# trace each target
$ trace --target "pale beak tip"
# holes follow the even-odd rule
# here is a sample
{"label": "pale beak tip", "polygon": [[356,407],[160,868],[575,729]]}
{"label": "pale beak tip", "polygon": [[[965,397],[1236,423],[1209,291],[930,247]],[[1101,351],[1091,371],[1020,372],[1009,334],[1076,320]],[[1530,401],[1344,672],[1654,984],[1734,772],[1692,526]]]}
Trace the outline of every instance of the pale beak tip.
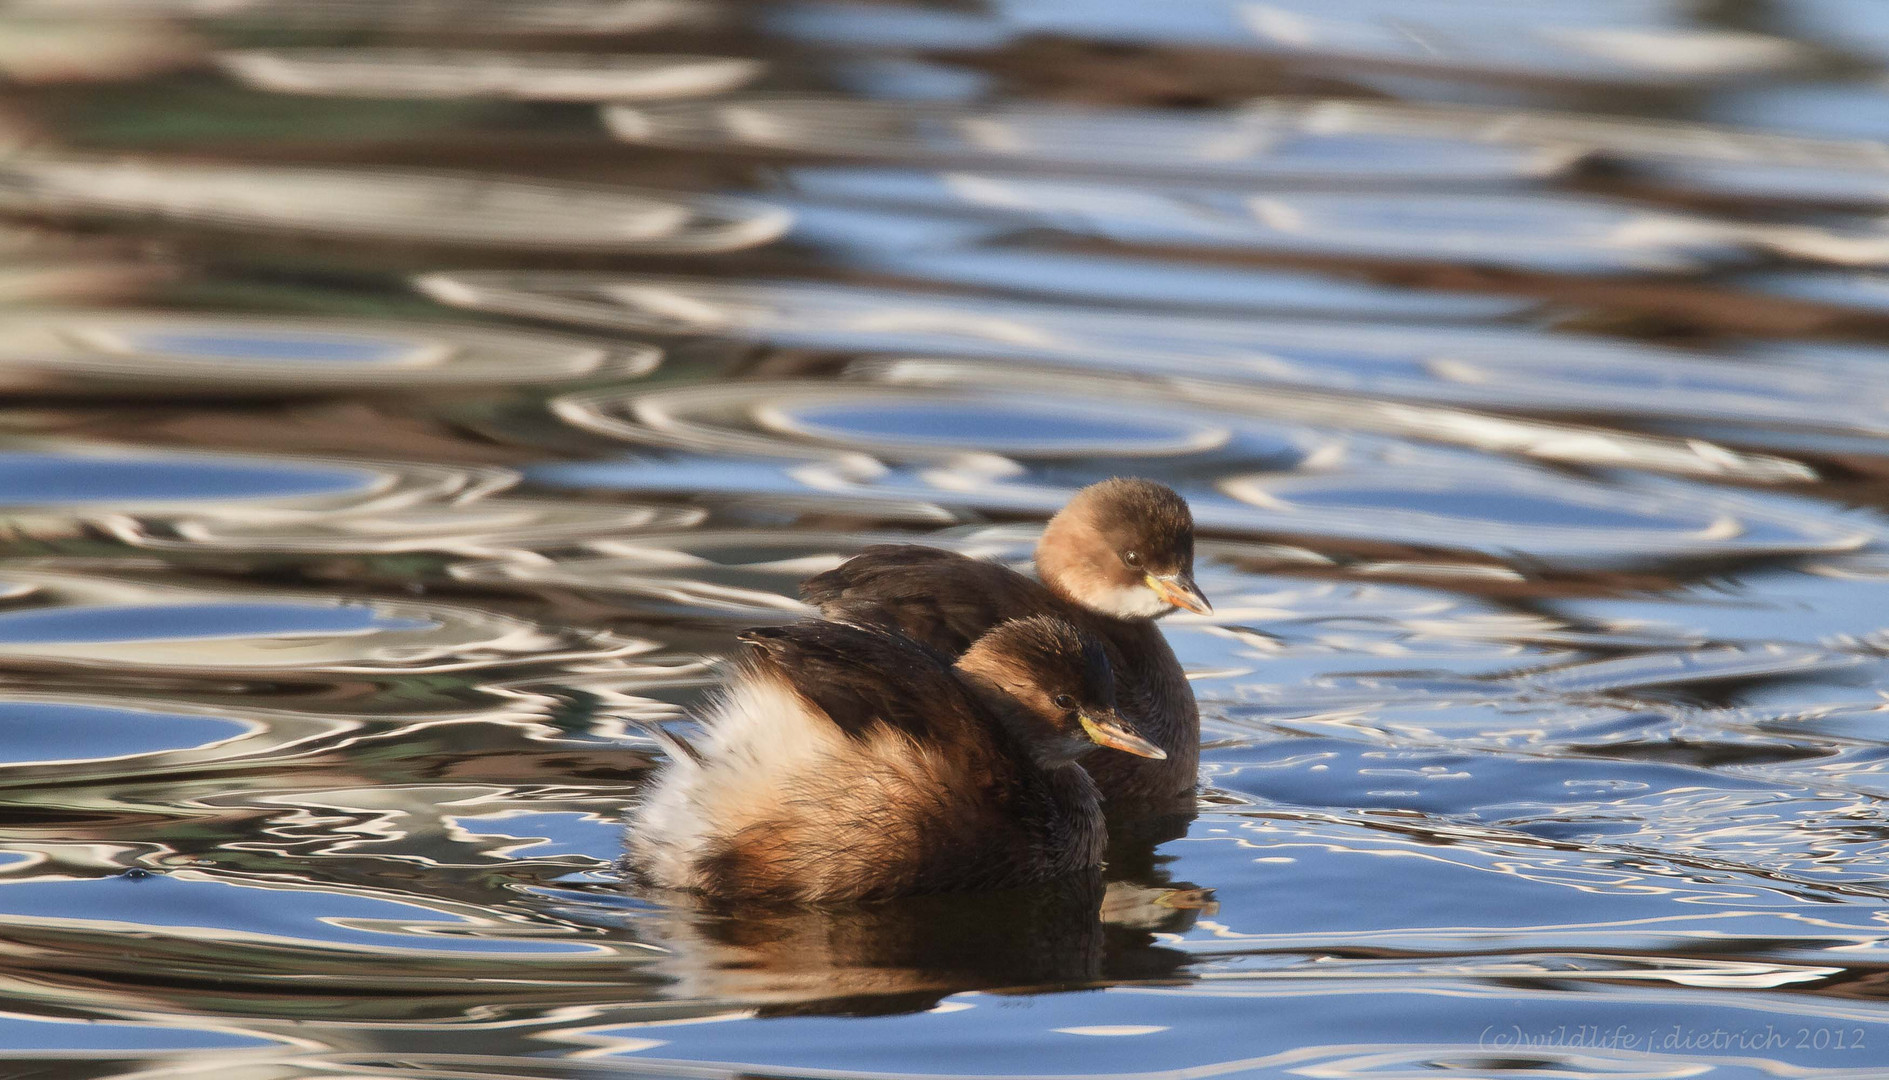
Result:
{"label": "pale beak tip", "polygon": [[1134,731],[1118,719],[1099,720],[1085,713],[1079,713],[1079,718],[1083,727],[1098,745],[1152,760],[1165,760],[1168,756],[1165,750]]}

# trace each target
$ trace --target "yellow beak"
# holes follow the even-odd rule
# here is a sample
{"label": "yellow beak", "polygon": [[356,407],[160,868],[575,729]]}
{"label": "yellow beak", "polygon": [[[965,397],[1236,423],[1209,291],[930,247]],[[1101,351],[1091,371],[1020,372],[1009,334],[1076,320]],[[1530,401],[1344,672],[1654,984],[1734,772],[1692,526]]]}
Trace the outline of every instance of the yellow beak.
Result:
{"label": "yellow beak", "polygon": [[1196,614],[1211,614],[1212,608],[1188,572],[1169,575],[1146,574],[1146,582],[1163,601]]}
{"label": "yellow beak", "polygon": [[1077,716],[1083,728],[1098,745],[1116,749],[1139,756],[1156,760],[1164,760],[1167,756],[1165,751],[1139,734],[1124,720],[1114,712],[1098,713],[1081,712]]}

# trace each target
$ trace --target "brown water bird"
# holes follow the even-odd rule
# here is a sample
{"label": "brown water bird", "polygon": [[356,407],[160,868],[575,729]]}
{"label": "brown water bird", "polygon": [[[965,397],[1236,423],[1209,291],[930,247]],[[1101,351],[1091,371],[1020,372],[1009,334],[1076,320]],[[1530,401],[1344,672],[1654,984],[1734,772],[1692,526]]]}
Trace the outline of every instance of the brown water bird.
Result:
{"label": "brown water bird", "polygon": [[1204,614],[1212,609],[1193,580],[1194,525],[1187,503],[1169,487],[1148,480],[1115,478],[1082,489],[1048,524],[1035,550],[1041,582],[997,564],[928,546],[874,545],[836,569],[809,578],[801,595],[831,620],[896,629],[947,654],[961,654],[991,628],[1009,619],[1046,614],[1064,618],[1102,641],[1116,678],[1122,713],[1166,753],[1164,760],[1100,754],[1084,763],[1104,795],[1112,827],[1134,816],[1191,812],[1199,752],[1199,710],[1179,662],[1153,620],[1177,607]]}
{"label": "brown water bird", "polygon": [[1114,681],[1101,643],[1060,618],[1036,617],[1002,623],[973,643],[956,662],[896,632],[820,621],[747,631],[741,639],[752,647],[708,718],[698,747],[679,751],[631,816],[629,866],[646,883],[733,899],[822,902],[1027,886],[1099,866],[1105,839],[1097,790],[1076,759],[1098,744],[1156,758],[1162,753],[1116,714]]}

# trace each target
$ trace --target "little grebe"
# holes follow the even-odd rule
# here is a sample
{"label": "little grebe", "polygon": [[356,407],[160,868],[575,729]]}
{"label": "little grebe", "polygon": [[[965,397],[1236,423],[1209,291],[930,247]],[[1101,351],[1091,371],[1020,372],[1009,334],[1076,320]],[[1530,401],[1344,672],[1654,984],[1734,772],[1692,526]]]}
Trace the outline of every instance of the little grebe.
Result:
{"label": "little grebe", "polygon": [[1061,619],[1038,617],[1002,623],[972,645],[956,663],[896,632],[821,621],[748,631],[741,637],[751,648],[705,723],[705,737],[658,776],[630,821],[629,865],[647,884],[690,890],[725,899],[826,902],[1029,885],[1094,868],[1102,861],[1104,829],[1096,787],[1075,760],[1097,744],[1157,758],[1163,753],[1117,716],[1113,680],[1102,644]]}
{"label": "little grebe", "polygon": [[1062,617],[1103,641],[1117,682],[1121,709],[1141,733],[1165,751],[1165,760],[1102,754],[1084,763],[1104,796],[1112,824],[1143,815],[1191,811],[1199,751],[1199,722],[1196,702],[1177,658],[1153,620],[1177,607],[1204,614],[1212,609],[1193,581],[1194,527],[1188,504],[1170,488],[1148,480],[1116,478],[1083,488],[1048,524],[1035,550],[1041,582],[994,563],[919,545],[881,545],[868,548],[838,568],[808,579],[801,594],[830,620],[895,629],[950,655],[964,652],[989,629],[1009,619],[1044,614]]}

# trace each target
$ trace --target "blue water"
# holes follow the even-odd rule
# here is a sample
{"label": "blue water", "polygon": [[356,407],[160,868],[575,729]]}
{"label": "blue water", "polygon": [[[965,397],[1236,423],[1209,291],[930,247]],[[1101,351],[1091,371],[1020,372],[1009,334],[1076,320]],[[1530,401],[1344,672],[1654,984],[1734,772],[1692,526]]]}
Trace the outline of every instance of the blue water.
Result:
{"label": "blue water", "polygon": [[1193,433],[1186,425],[1149,422],[1131,416],[1070,416],[1060,414],[1053,402],[1045,401],[1039,409],[999,402],[960,406],[914,402],[874,404],[832,403],[796,407],[788,413],[794,427],[830,437],[836,442],[876,440],[971,449],[998,446],[1026,453],[1097,447],[1114,448],[1132,452],[1141,445],[1185,441]]}
{"label": "blue water", "polygon": [[117,459],[68,454],[13,452],[0,455],[0,505],[23,506],[150,501],[285,498],[335,495],[362,489],[373,480],[370,472],[338,468],[319,469],[265,461],[237,463],[173,458],[129,456]]}
{"label": "blue water", "polygon": [[71,643],[203,638],[241,638],[250,636],[348,634],[425,629],[431,624],[420,619],[391,617],[365,605],[270,604],[254,603],[203,603],[37,609],[0,614],[0,643]]}
{"label": "blue water", "polygon": [[4,760],[9,763],[64,759],[79,754],[85,757],[105,757],[193,747],[243,734],[249,726],[234,720],[141,710],[55,703],[0,701],[0,731],[4,731]]}
{"label": "blue water", "polygon": [[[254,2],[0,13],[4,116],[0,510],[0,1076],[502,1078],[1674,1077],[1856,1080],[1889,1067],[1889,515],[1889,112],[1889,14],[1868,0],[1712,4],[1347,0],[1141,5],[1112,1],[383,4]],[[1193,505],[1208,615],[1163,620],[1204,717],[1197,813],[1162,836],[1118,836],[1100,886],[819,909],[720,907],[632,887],[619,865],[625,818],[668,755],[652,724],[688,736],[749,623],[789,620],[798,582],[873,543],[908,538],[1028,568],[1037,530],[1081,486],[1119,473],[1166,481]],[[752,73],[700,81],[698,56],[754,60]]]}
{"label": "blue water", "polygon": [[416,343],[410,341],[311,336],[286,333],[278,334],[183,333],[145,332],[130,339],[140,348],[151,352],[186,356],[196,359],[227,359],[247,362],[266,361],[336,364],[386,364],[395,362],[412,353]]}

